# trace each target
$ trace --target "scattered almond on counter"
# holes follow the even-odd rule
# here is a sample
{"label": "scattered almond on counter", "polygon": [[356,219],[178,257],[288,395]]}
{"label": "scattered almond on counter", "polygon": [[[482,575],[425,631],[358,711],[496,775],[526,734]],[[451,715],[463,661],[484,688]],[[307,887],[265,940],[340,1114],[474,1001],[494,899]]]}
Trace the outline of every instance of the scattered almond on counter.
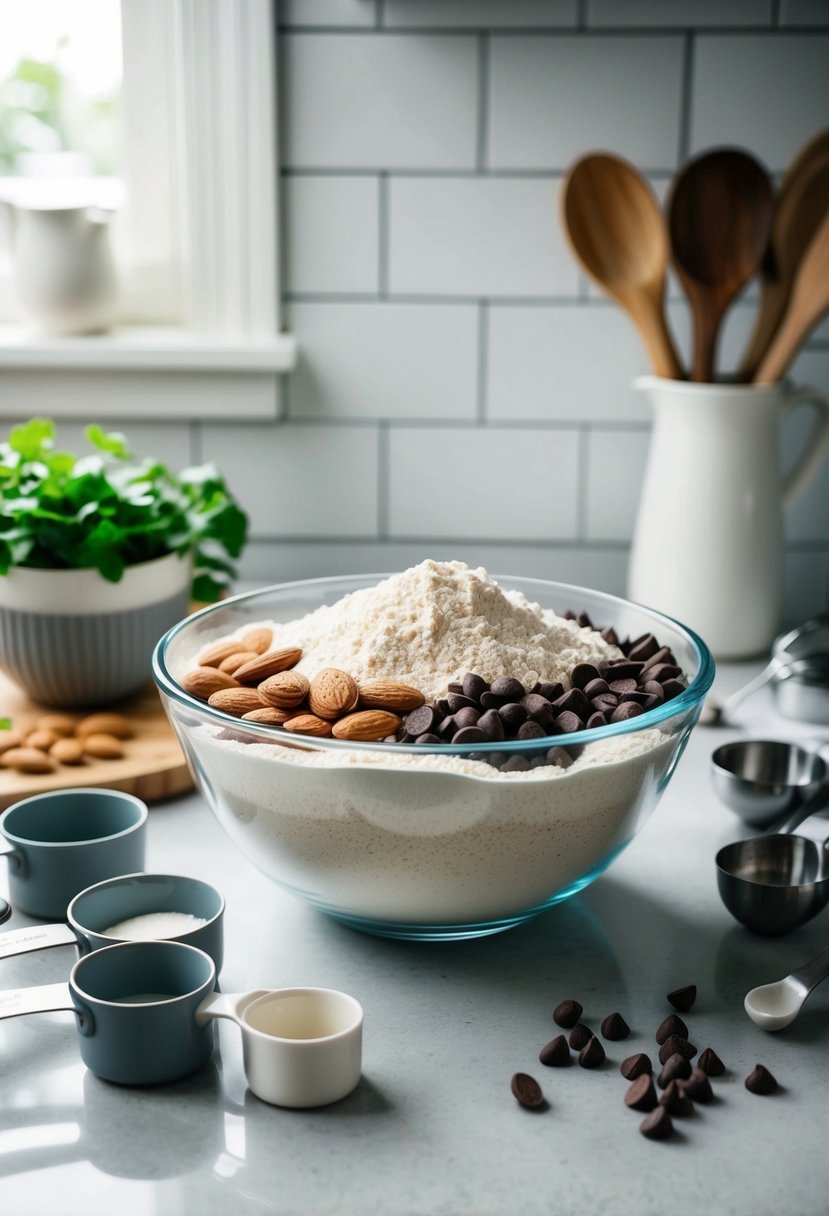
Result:
{"label": "scattered almond on counter", "polygon": [[0,758],[0,765],[7,768],[12,768],[22,773],[35,774],[45,773],[53,771],[57,762],[46,753],[34,747],[15,747],[4,752]]}
{"label": "scattered almond on counter", "polygon": [[124,748],[120,739],[108,733],[99,732],[85,735],[82,740],[82,744],[84,753],[97,759],[120,759],[124,754]]}
{"label": "scattered almond on counter", "polygon": [[106,734],[119,739],[128,739],[132,737],[134,732],[132,727],[127,718],[120,714],[112,712],[103,712],[90,715],[82,719],[75,728],[75,732],[78,737],[82,737],[93,734]]}
{"label": "scattered almond on counter", "polygon": [[69,714],[61,713],[49,713],[38,716],[34,726],[38,730],[46,730],[51,731],[60,736],[70,736],[74,734],[78,719]]}
{"label": "scattered almond on counter", "polygon": [[47,729],[37,729],[26,736],[26,747],[33,747],[45,752],[49,751],[54,743],[56,743],[61,736],[55,732]]}
{"label": "scattered almond on counter", "polygon": [[78,738],[62,737],[57,740],[49,750],[49,754],[62,765],[78,765],[84,762],[84,745]]}

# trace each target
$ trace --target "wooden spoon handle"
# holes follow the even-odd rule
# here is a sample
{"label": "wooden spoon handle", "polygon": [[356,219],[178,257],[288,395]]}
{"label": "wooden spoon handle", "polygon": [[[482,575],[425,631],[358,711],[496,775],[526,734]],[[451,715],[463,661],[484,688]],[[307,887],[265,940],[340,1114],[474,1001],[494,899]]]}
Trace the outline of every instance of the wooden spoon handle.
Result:
{"label": "wooden spoon handle", "polygon": [[805,322],[803,314],[790,306],[780,327],[774,337],[754,377],[754,383],[769,383],[782,378],[809,333],[829,307],[829,300],[825,309]]}
{"label": "wooden spoon handle", "polygon": [[738,376],[741,381],[749,382],[754,379],[761,362],[767,353],[777,331],[787,303],[788,295],[788,286],[775,279],[766,279],[763,283],[759,308],[753,331],[739,368]]}
{"label": "wooden spoon handle", "polygon": [[685,374],[677,354],[673,339],[668,327],[661,299],[649,299],[645,301],[625,301],[625,305],[644,343],[653,372],[659,377],[671,379],[685,379]]}

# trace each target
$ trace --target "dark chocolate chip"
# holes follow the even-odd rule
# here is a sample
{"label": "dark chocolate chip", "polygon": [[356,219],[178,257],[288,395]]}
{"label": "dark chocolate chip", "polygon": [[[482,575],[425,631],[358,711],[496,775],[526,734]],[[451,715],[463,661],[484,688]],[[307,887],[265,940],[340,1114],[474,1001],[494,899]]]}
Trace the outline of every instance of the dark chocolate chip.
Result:
{"label": "dark chocolate chip", "polygon": [[572,688],[552,704],[554,712],[557,716],[564,712],[573,712],[584,721],[590,713],[590,701],[580,689]]}
{"label": "dark chocolate chip", "polygon": [[618,646],[619,644],[619,638],[615,631],[612,627],[607,627],[601,630],[601,636],[609,645]]}
{"label": "dark chocolate chip", "polygon": [[417,736],[414,741],[416,745],[430,745],[439,744],[443,741],[436,735],[425,731],[422,735]]}
{"label": "dark chocolate chip", "polygon": [[768,1095],[778,1090],[778,1083],[771,1073],[761,1064],[757,1064],[745,1081],[745,1086],[751,1093],[759,1095]]}
{"label": "dark chocolate chip", "polygon": [[453,682],[449,682],[447,686],[447,691],[451,693],[464,694],[463,683],[455,681]]}
{"label": "dark chocolate chip", "polygon": [[566,620],[575,621],[576,619],[576,614],[572,610],[568,609],[562,613],[562,618]]}
{"label": "dark chocolate chip", "polygon": [[659,648],[659,644],[653,634],[646,634],[640,639],[634,642],[630,649],[628,657],[635,661],[646,661],[658,652]]}
{"label": "dark chocolate chip", "polygon": [[530,767],[533,769],[544,767],[549,767],[549,763],[544,755],[535,755],[530,761]]}
{"label": "dark chocolate chip", "polygon": [[494,768],[500,769],[508,758],[507,753],[500,751],[493,751],[481,755],[481,759]]}
{"label": "dark chocolate chip", "polygon": [[622,1063],[620,1067],[620,1071],[625,1078],[629,1080],[634,1080],[645,1073],[650,1074],[652,1071],[652,1064],[650,1058],[644,1053],[639,1052],[626,1058]]}
{"label": "dark chocolate chip", "polygon": [[579,1021],[573,1026],[568,1040],[571,1048],[576,1051],[581,1051],[589,1042],[594,1036],[588,1027]]}
{"label": "dark chocolate chip", "polygon": [[701,1052],[698,1062],[698,1067],[709,1076],[717,1077],[723,1075],[725,1071],[725,1066],[717,1054],[709,1047]]}
{"label": "dark chocolate chip", "polygon": [[686,1012],[691,1009],[695,1002],[697,994],[697,989],[696,985],[688,985],[669,992],[666,998],[673,1008],[681,1012]]}
{"label": "dark chocolate chip", "polygon": [[600,673],[608,682],[625,679],[638,679],[643,669],[643,664],[625,659],[611,661],[602,666]]}
{"label": "dark chocolate chip", "polygon": [[446,699],[448,703],[449,709],[453,714],[463,708],[479,709],[478,704],[471,699],[461,694],[449,692]]}
{"label": "dark chocolate chip", "polygon": [[471,672],[467,672],[463,678],[461,690],[464,696],[476,702],[480,700],[481,695],[489,689],[489,684],[480,676]]}
{"label": "dark chocolate chip", "polygon": [[713,1093],[708,1076],[701,1068],[694,1068],[690,1076],[683,1084],[683,1091],[694,1103],[704,1104],[710,1103],[713,1099]]}
{"label": "dark chocolate chip", "polygon": [[658,1105],[642,1120],[639,1129],[642,1135],[653,1140],[663,1140],[669,1137],[673,1131],[673,1125],[670,1115],[664,1106]]}
{"label": "dark chocolate chip", "polygon": [[681,674],[681,670],[678,666],[668,663],[661,663],[647,668],[648,674],[648,680],[654,680],[664,684],[666,680],[673,679]]}
{"label": "dark chocolate chip", "polygon": [[497,711],[508,734],[514,735],[527,718],[528,716],[526,708],[522,704],[515,702],[510,702],[500,707]]}
{"label": "dark chocolate chip", "polygon": [[602,713],[596,710],[588,719],[585,725],[587,730],[597,729],[607,725],[607,717]]}
{"label": "dark chocolate chip", "polygon": [[[577,732],[584,729],[584,723],[578,715],[568,710],[563,713],[559,714],[555,721],[555,725],[558,733],[568,734]],[[588,717],[592,715],[588,712]]]}
{"label": "dark chocolate chip", "polygon": [[438,715],[436,709],[429,705],[424,705],[406,715],[404,723],[407,733],[416,737],[432,731],[437,721]]}
{"label": "dark chocolate chip", "polygon": [[656,1042],[661,1045],[674,1034],[682,1038],[687,1039],[689,1035],[688,1027],[680,1017],[676,1014],[671,1014],[666,1016],[660,1024],[656,1031],[655,1036]]}
{"label": "dark chocolate chip", "polygon": [[664,699],[669,700],[674,698],[684,691],[686,687],[685,683],[678,679],[668,679],[662,684]]}
{"label": "dark chocolate chip", "polygon": [[505,698],[509,701],[520,701],[525,694],[525,690],[522,684],[516,679],[507,676],[503,676],[495,679],[490,686],[490,692],[494,695]]}
{"label": "dark chocolate chip", "polygon": [[532,690],[537,692],[551,703],[563,695],[564,691],[563,685],[558,682],[541,682],[536,689]]}
{"label": "dark chocolate chip", "polygon": [[623,721],[641,715],[644,711],[643,707],[631,701],[627,701],[618,705],[612,712],[610,718],[611,723]]}
{"label": "dark chocolate chip", "polygon": [[631,677],[626,679],[613,679],[609,684],[609,690],[618,695],[635,692],[637,688],[637,681]]}
{"label": "dark chocolate chip", "polygon": [[539,1061],[547,1067],[565,1067],[571,1063],[571,1056],[565,1035],[558,1035],[544,1046],[539,1053]]}
{"label": "dark chocolate chip", "polygon": [[595,697],[608,692],[609,688],[607,681],[601,678],[597,678],[590,681],[582,690],[588,698],[592,700]]}
{"label": "dark chocolate chip", "polygon": [[673,1054],[680,1054],[686,1059],[691,1060],[697,1053],[697,1049],[687,1040],[678,1035],[672,1035],[659,1047],[659,1059],[661,1063],[665,1063]]}
{"label": "dark chocolate chip", "polygon": [[456,711],[454,715],[456,727],[459,730],[477,725],[481,716],[481,712],[478,708],[470,706],[465,706]]}
{"label": "dark chocolate chip", "polygon": [[448,701],[446,698],[441,698],[436,703],[437,710],[440,715],[445,716],[449,714],[450,712]]}
{"label": "dark chocolate chip", "polygon": [[580,627],[594,629],[590,616],[586,612],[582,612],[577,615],[576,620]]}
{"label": "dark chocolate chip", "polygon": [[579,1053],[579,1063],[583,1068],[592,1069],[599,1067],[606,1060],[606,1056],[603,1046],[597,1037],[591,1035],[589,1040]]}
{"label": "dark chocolate chip", "polygon": [[635,1078],[624,1095],[625,1105],[634,1110],[645,1112],[653,1110],[657,1104],[658,1100],[652,1077],[649,1073],[644,1073]]}
{"label": "dark chocolate chip", "polygon": [[617,1012],[613,1012],[603,1019],[600,1026],[601,1033],[605,1039],[612,1041],[619,1041],[627,1038],[630,1033],[630,1028],[622,1016]]}
{"label": "dark chocolate chip", "polygon": [[659,1098],[659,1102],[671,1115],[686,1116],[691,1115],[694,1109],[692,1100],[686,1095],[684,1087],[687,1083],[674,1080],[669,1083]]}
{"label": "dark chocolate chip", "polygon": [[483,743],[490,741],[486,734],[476,726],[470,726],[458,730],[452,737],[451,741],[453,745],[469,745]]}
{"label": "dark chocolate chip", "polygon": [[538,1109],[545,1105],[543,1093],[540,1086],[536,1080],[528,1074],[522,1073],[515,1073],[511,1080],[510,1087],[514,1097],[523,1106],[530,1109]]}
{"label": "dark chocolate chip", "polygon": [[659,1087],[664,1088],[673,1080],[686,1080],[690,1075],[692,1070],[690,1062],[682,1054],[676,1053],[665,1062],[657,1080]]}
{"label": "dark chocolate chip", "polygon": [[640,685],[641,692],[657,697],[661,703],[665,698],[665,693],[662,685],[655,681],[647,681]]}
{"label": "dark chocolate chip", "polygon": [[505,735],[504,725],[498,711],[491,709],[486,711],[478,718],[477,725],[478,729],[484,731],[490,740],[494,742],[500,741],[504,739]]}
{"label": "dark chocolate chip", "polygon": [[543,723],[553,717],[553,711],[551,703],[545,698],[539,694],[533,693],[529,693],[524,696],[520,703],[526,710],[529,717],[535,720]]}
{"label": "dark chocolate chip", "polygon": [[619,704],[630,702],[638,704],[644,707],[656,699],[639,690],[635,690],[619,694]]}
{"label": "dark chocolate chip", "polygon": [[512,754],[500,767],[500,771],[508,773],[511,772],[520,772],[529,771],[530,767],[529,761],[522,754]]}
{"label": "dark chocolate chip", "polygon": [[[567,750],[558,746],[554,746],[547,751],[546,756],[548,763],[564,769],[568,768],[574,763],[573,758]],[[581,1006],[579,1006],[579,1017],[581,1012]]]}
{"label": "dark chocolate chip", "polygon": [[527,719],[518,729],[515,736],[519,740],[533,739],[546,737],[548,732],[541,724],[531,719]]}
{"label": "dark chocolate chip", "polygon": [[583,1007],[579,1002],[569,999],[563,1001],[557,1005],[553,1012],[553,1020],[561,1027],[567,1029],[571,1029],[578,1023],[583,1011]]}
{"label": "dark chocolate chip", "polygon": [[480,700],[480,705],[485,709],[493,708],[498,709],[512,699],[506,698],[495,695],[492,691],[487,691],[482,694]]}
{"label": "dark chocolate chip", "polygon": [[644,661],[644,670],[647,671],[654,667],[664,663],[675,664],[674,656],[668,647],[661,647],[654,654]]}
{"label": "dark chocolate chip", "polygon": [[571,687],[579,689],[584,689],[587,684],[599,678],[599,671],[595,666],[589,663],[579,663],[575,665],[570,673],[570,679]]}
{"label": "dark chocolate chip", "polygon": [[614,694],[608,692],[600,695],[593,699],[591,703],[594,711],[609,714],[615,709],[619,702],[618,697]]}
{"label": "dark chocolate chip", "polygon": [[452,736],[456,731],[457,727],[454,715],[450,715],[441,721],[437,729],[442,738],[450,741]]}

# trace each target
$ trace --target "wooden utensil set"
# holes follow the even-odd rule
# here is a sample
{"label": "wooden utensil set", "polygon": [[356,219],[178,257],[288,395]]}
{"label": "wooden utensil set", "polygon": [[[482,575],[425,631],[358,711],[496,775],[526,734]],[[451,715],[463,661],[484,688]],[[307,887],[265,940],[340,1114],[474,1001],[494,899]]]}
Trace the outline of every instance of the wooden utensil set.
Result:
{"label": "wooden utensil set", "polygon": [[829,131],[826,127],[804,146],[790,165],[776,194],[767,170],[751,155],[739,149],[719,148],[704,153],[684,164],[670,187],[664,214],[648,182],[632,164],[610,153],[590,153],[572,165],[563,184],[562,211],[565,230],[575,256],[589,276],[627,312],[642,337],[655,375],[673,379],[686,378],[666,321],[664,301],[668,264],[672,262],[692,310],[694,333],[690,380],[698,382],[715,381],[717,340],[727,308],[757,274],[760,278],[760,301],[755,325],[737,375],[737,382],[768,383],[782,378],[802,343],[829,308]]}

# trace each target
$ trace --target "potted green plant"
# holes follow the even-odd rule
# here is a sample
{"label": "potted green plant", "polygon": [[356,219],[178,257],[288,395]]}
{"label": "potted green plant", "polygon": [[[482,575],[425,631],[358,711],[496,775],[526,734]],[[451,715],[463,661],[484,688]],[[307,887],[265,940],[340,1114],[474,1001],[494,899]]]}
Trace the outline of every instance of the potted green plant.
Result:
{"label": "potted green plant", "polygon": [[64,707],[81,707],[114,702],[137,690],[148,678],[152,648],[159,636],[186,613],[189,599],[216,600],[232,578],[247,536],[247,518],[212,464],[175,472],[153,459],[135,460],[124,436],[90,425],[85,432],[93,451],[80,457],[55,449],[55,424],[37,417],[13,429],[0,447],[0,668],[41,703]]}

